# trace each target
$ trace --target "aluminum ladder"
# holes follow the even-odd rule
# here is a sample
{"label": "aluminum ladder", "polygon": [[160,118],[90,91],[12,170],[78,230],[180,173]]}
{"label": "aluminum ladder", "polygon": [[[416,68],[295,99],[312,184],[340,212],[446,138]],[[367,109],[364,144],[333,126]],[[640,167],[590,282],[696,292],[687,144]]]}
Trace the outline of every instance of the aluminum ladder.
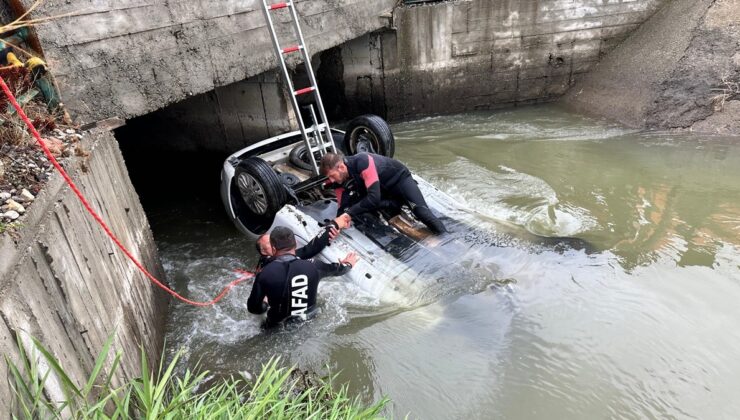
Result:
{"label": "aluminum ladder", "polygon": [[[284,78],[289,88],[292,105],[299,124],[300,131],[307,148],[310,161],[315,175],[319,175],[319,167],[314,155],[317,151],[323,157],[328,151],[336,153],[337,149],[334,144],[330,129],[310,60],[310,55],[306,47],[300,26],[296,9],[293,1],[268,4],[267,0],[262,0],[263,10],[274,48],[280,64]],[[278,39],[271,13],[283,9],[288,9],[298,43],[282,48]],[[290,77],[285,60],[287,55],[296,52],[300,53],[305,64],[307,73],[310,81],[310,86],[302,88],[296,90]],[[310,109],[313,125],[307,129],[302,117],[297,97],[305,94],[312,94],[315,100],[321,120],[321,124],[317,121],[313,105]]]}

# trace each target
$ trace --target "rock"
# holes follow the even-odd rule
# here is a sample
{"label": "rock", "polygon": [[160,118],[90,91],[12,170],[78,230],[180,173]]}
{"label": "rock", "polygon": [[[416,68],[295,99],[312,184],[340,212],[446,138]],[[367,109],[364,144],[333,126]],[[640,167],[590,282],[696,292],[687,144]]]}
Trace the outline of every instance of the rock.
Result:
{"label": "rock", "polygon": [[44,143],[49,149],[53,156],[58,156],[62,155],[64,148],[64,143],[60,140],[54,137],[47,137],[49,138],[42,139]]}
{"label": "rock", "polygon": [[5,203],[6,200],[10,199],[12,195],[10,193],[6,192],[2,192],[1,194],[0,192],[0,203]]}
{"label": "rock", "polygon": [[17,202],[11,199],[8,199],[6,203],[8,210],[17,212],[21,214],[25,213],[25,209],[24,206]]}
{"label": "rock", "polygon": [[14,211],[10,210],[12,211],[7,211],[6,213],[2,214],[3,217],[10,220],[15,220],[19,218],[20,216],[20,214],[18,212]]}
{"label": "rock", "polygon": [[35,196],[26,189],[25,188],[20,192],[20,197],[23,202],[30,202],[34,200]]}
{"label": "rock", "polygon": [[4,165],[2,161],[0,161],[0,180],[2,180],[4,176],[5,172]]}
{"label": "rock", "polygon": [[67,134],[73,134],[76,132],[72,129],[67,129],[63,131]]}

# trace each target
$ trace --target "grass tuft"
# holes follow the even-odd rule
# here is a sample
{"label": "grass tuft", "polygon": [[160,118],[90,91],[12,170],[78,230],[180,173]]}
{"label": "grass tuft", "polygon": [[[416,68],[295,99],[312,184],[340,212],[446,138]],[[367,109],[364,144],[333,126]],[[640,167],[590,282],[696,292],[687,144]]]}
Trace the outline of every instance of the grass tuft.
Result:
{"label": "grass tuft", "polygon": [[[280,367],[280,358],[273,358],[265,364],[256,380],[251,382],[242,377],[232,377],[206,387],[207,371],[196,374],[188,370],[180,376],[174,374],[181,353],[177,353],[171,363],[151,369],[142,349],[140,377],[120,386],[112,386],[112,379],[121,359],[121,352],[116,353],[106,373],[113,336],[109,337],[99,355],[89,378],[83,386],[77,386],[51,352],[35,339],[30,340],[33,346],[32,355],[26,350],[18,334],[18,345],[21,361],[17,364],[6,356],[10,374],[9,384],[15,395],[13,418],[140,419],[370,419],[381,418],[381,413],[389,401],[386,397],[368,407],[349,395],[345,385],[336,390],[332,384],[337,376],[326,379],[307,378],[306,374],[292,368]],[[65,401],[51,401],[45,389],[52,377],[55,386],[60,386]]]}

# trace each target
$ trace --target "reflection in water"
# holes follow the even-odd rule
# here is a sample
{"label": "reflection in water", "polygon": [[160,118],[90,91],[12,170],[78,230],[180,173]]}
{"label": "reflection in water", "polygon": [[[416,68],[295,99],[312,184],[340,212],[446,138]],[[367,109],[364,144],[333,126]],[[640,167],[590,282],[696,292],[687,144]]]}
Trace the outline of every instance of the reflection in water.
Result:
{"label": "reflection in water", "polygon": [[[601,249],[616,252],[625,268],[655,262],[664,252],[685,264],[712,265],[713,256],[724,243],[740,244],[740,226],[735,209],[740,205],[740,149],[737,138],[703,137],[679,134],[639,134],[611,127],[596,129],[591,121],[575,119],[550,109],[541,114],[543,107],[512,112],[467,115],[463,118],[439,117],[401,124],[396,127],[396,136],[404,147],[399,148],[398,156],[424,177],[454,194],[482,214],[519,225],[536,234],[567,236],[578,236],[591,242]],[[519,118],[531,118],[526,124],[516,125]],[[561,127],[567,119],[573,124],[568,127]]]}
{"label": "reflection in water", "polygon": [[[352,392],[368,400],[387,394],[393,400],[392,415],[429,419],[466,418],[734,418],[740,407],[735,397],[740,388],[740,335],[738,331],[740,288],[740,147],[739,139],[656,133],[641,134],[574,116],[548,106],[501,112],[431,118],[395,125],[398,157],[417,173],[477,212],[450,216],[476,229],[459,229],[436,252],[414,249],[409,257],[420,292],[414,305],[379,306],[377,300],[338,278],[326,281],[320,286],[321,314],[315,320],[288,330],[261,332],[258,318],[245,313],[249,286],[236,289],[219,306],[205,310],[173,304],[167,339],[171,350],[184,346],[186,364],[200,364],[218,374],[257,370],[272,354],[313,370],[340,369]],[[177,192],[160,200],[142,193],[171,283],[194,299],[209,297],[235,276],[231,270],[254,265],[253,246],[224,221],[214,185],[209,184],[215,195],[196,203]],[[588,244],[587,250],[553,246],[553,237],[575,237]]]}

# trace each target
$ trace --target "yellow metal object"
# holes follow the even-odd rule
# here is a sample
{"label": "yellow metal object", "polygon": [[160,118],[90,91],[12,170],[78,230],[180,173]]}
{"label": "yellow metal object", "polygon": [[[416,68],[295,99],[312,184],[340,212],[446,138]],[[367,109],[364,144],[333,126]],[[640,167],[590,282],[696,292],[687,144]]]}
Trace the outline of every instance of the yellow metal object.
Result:
{"label": "yellow metal object", "polygon": [[8,52],[6,56],[6,59],[9,65],[13,67],[23,67],[23,63],[19,60],[13,52]]}
{"label": "yellow metal object", "polygon": [[36,68],[40,66],[45,70],[46,68],[46,63],[41,59],[37,57],[32,57],[27,60],[25,65],[28,69],[32,71]]}

